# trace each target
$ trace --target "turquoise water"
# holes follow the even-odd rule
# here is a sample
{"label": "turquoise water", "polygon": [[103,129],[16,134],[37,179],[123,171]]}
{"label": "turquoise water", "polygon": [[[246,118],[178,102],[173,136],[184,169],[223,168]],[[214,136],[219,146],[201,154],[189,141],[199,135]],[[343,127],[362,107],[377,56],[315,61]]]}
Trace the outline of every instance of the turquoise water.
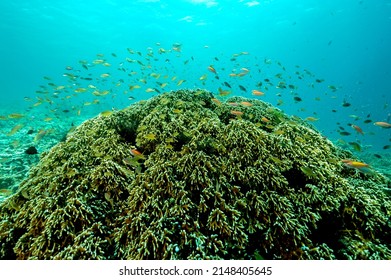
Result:
{"label": "turquoise water", "polygon": [[[37,146],[39,153],[58,142],[70,128],[102,111],[124,108],[130,104],[168,90],[183,88],[206,88],[223,100],[225,96],[219,96],[219,88],[231,91],[229,96],[238,95],[265,100],[292,115],[317,119],[313,124],[328,138],[354,152],[373,166],[381,160],[382,171],[391,173],[390,159],[391,130],[372,125],[377,121],[391,122],[391,67],[391,40],[388,33],[391,28],[391,1],[319,1],[311,0],[231,1],[205,0],[171,1],[148,0],[132,1],[64,1],[18,0],[0,2],[0,32],[2,39],[0,46],[0,84],[1,88],[0,129],[2,188],[9,183],[3,179],[19,172],[21,177],[36,159],[26,158],[24,151],[30,146]],[[264,96],[253,96],[252,89],[264,92]],[[352,124],[359,126],[364,134],[358,133],[352,128]],[[12,113],[23,114],[21,118],[9,118]],[[212,65],[216,69],[217,75],[207,69]],[[357,143],[362,151],[356,151],[352,143]],[[129,86],[141,86],[130,91]],[[15,163],[14,159],[21,159],[21,164]],[[18,124],[22,127],[11,133]],[[243,76],[230,76],[244,72]],[[99,90],[98,96],[93,94],[94,90]]]}

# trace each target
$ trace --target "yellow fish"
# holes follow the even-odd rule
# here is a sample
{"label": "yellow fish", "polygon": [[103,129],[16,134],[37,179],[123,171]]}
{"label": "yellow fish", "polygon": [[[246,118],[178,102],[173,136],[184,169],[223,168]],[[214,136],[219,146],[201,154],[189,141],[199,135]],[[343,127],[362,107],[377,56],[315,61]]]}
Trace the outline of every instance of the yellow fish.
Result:
{"label": "yellow fish", "polygon": [[318,120],[318,118],[312,117],[307,117],[305,120],[313,122]]}
{"label": "yellow fish", "polygon": [[169,103],[170,101],[170,99],[166,98],[162,98],[159,103],[163,105],[165,105]]}
{"label": "yellow fish", "polygon": [[8,117],[12,119],[18,119],[24,117],[24,115],[23,114],[15,113],[11,113],[13,114],[9,114]]}
{"label": "yellow fish", "polygon": [[202,75],[199,79],[200,80],[206,80],[207,79],[207,75],[206,74]]}
{"label": "yellow fish", "polygon": [[73,91],[77,93],[82,93],[87,91],[87,89],[85,88],[78,88]]}
{"label": "yellow fish", "polygon": [[207,69],[212,72],[212,73],[217,74],[216,70],[215,69],[211,64]]}
{"label": "yellow fish", "polygon": [[342,161],[345,166],[350,168],[354,168],[358,170],[363,173],[375,174],[373,173],[375,173],[367,163],[357,161],[348,159],[343,159]]}
{"label": "yellow fish", "polygon": [[195,92],[194,95],[197,96],[203,93],[203,91],[201,90],[199,90]]}
{"label": "yellow fish", "polygon": [[312,169],[312,168],[305,166],[301,166],[300,168],[303,173],[308,177],[312,178],[316,178],[317,176]]}
{"label": "yellow fish", "polygon": [[129,86],[129,90],[133,91],[132,90],[140,88],[140,86],[138,85],[133,85],[135,86],[131,85]]}
{"label": "yellow fish", "polygon": [[342,160],[342,162],[343,162],[345,166],[354,168],[358,168],[369,167],[369,165],[365,163],[357,161],[346,159]]}
{"label": "yellow fish", "polygon": [[151,73],[150,76],[155,78],[156,79],[160,78],[161,74],[153,73]]}
{"label": "yellow fish", "polygon": [[10,136],[11,136],[13,135],[20,130],[23,126],[22,124],[19,124],[17,125],[11,129],[12,130],[5,135]]}
{"label": "yellow fish", "polygon": [[226,96],[230,94],[232,92],[228,90],[224,90],[220,88],[218,88],[219,94],[221,96]]}
{"label": "yellow fish", "polygon": [[48,130],[41,129],[36,135],[34,139],[35,143],[36,142],[42,139],[45,135],[49,133],[50,132],[49,128]]}
{"label": "yellow fish", "polygon": [[92,62],[94,64],[100,64],[104,63],[104,60],[102,59],[97,59]]}
{"label": "yellow fish", "polygon": [[156,138],[156,134],[150,133],[148,134],[147,134],[143,137],[150,140],[155,140]]}
{"label": "yellow fish", "polygon": [[98,96],[103,96],[108,94],[109,92],[109,90],[101,91],[96,90],[92,92],[93,95]]}
{"label": "yellow fish", "polygon": [[104,117],[109,116],[113,113],[113,112],[109,110],[105,111],[104,111],[99,114],[102,116],[106,116]]}

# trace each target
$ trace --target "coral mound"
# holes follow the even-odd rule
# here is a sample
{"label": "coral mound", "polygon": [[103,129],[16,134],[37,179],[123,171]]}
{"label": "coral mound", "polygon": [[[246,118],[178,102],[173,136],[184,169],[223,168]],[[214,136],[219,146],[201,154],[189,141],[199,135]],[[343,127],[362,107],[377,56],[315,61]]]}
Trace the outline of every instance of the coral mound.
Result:
{"label": "coral mound", "polygon": [[0,258],[5,259],[277,259],[391,259],[391,200],[387,191],[391,186],[387,178],[376,172],[366,174],[343,166],[341,159],[353,157],[350,153],[336,147],[313,128],[298,118],[288,116],[278,109],[262,101],[233,97],[224,102],[217,101],[211,93],[203,90],[181,90],[160,95],[109,115],[101,115],[85,122],[49,151],[43,154],[38,165],[31,170],[28,178],[22,182],[17,192],[0,205]]}

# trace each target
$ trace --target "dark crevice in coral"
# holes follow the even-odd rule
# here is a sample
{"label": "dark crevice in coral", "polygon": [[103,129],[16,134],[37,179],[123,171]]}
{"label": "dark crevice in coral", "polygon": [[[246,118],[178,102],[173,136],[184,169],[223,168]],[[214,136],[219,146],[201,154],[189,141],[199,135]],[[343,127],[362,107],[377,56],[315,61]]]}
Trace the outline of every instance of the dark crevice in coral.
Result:
{"label": "dark crevice in coral", "polygon": [[125,113],[127,112],[121,112],[121,111],[116,113],[114,121],[114,127],[119,135],[127,142],[132,144],[135,143],[136,138],[137,134],[136,133],[139,123],[138,121],[133,119],[129,119],[129,116]]}
{"label": "dark crevice in coral", "polygon": [[197,142],[197,150],[199,151],[203,151],[207,154],[209,155],[213,155],[217,153],[218,152],[214,145],[217,142],[212,138],[206,138],[201,141]]}
{"label": "dark crevice in coral", "polygon": [[300,189],[305,187],[305,185],[311,183],[312,181],[307,178],[303,173],[302,171],[292,168],[288,170],[281,173],[287,179],[289,186],[294,188],[295,189]]}
{"label": "dark crevice in coral", "polygon": [[248,237],[248,246],[247,253],[250,258],[255,259],[256,251],[258,255],[262,257],[262,259],[268,260],[272,260],[274,258],[273,257],[270,251],[265,248],[261,244],[265,244],[265,240],[266,232],[258,232],[255,234],[249,234]]}
{"label": "dark crevice in coral", "polygon": [[341,245],[340,241],[341,237],[341,230],[343,227],[343,222],[335,216],[336,215],[331,213],[329,214],[325,213],[321,215],[321,220],[317,222],[316,227],[313,231],[309,237],[312,241],[314,245],[326,244],[336,253],[341,249]]}
{"label": "dark crevice in coral", "polygon": [[177,137],[177,142],[176,142],[172,144],[173,148],[173,150],[177,152],[181,151],[183,147],[191,141],[191,137],[186,135],[182,132],[180,132]]}
{"label": "dark crevice in coral", "polygon": [[7,242],[3,244],[3,245],[0,252],[1,253],[5,255],[2,255],[0,259],[5,260],[12,260],[19,259],[14,251],[14,249],[16,242],[24,235],[27,229],[21,228],[16,227],[11,230],[11,235],[13,238]]}

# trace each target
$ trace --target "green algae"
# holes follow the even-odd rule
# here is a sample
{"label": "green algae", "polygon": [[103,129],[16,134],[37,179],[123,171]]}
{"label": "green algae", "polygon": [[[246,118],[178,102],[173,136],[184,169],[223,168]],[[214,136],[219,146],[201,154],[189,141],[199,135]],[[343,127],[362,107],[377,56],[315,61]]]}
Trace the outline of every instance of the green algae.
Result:
{"label": "green algae", "polygon": [[[0,258],[5,259],[255,259],[260,256],[266,259],[391,259],[391,233],[390,228],[391,200],[385,189],[391,189],[390,180],[378,173],[364,174],[343,165],[341,159],[353,157],[350,153],[335,146],[304,121],[287,116],[280,110],[262,101],[234,97],[219,105],[212,102],[213,94],[203,90],[182,90],[159,95],[107,116],[99,116],[83,123],[63,141],[42,155],[39,164],[32,169],[28,178],[21,183],[17,192],[0,205]],[[134,150],[142,153],[142,157],[134,158]],[[241,106],[242,101],[251,102],[253,106]],[[242,115],[232,115],[231,110],[241,111]]]}

